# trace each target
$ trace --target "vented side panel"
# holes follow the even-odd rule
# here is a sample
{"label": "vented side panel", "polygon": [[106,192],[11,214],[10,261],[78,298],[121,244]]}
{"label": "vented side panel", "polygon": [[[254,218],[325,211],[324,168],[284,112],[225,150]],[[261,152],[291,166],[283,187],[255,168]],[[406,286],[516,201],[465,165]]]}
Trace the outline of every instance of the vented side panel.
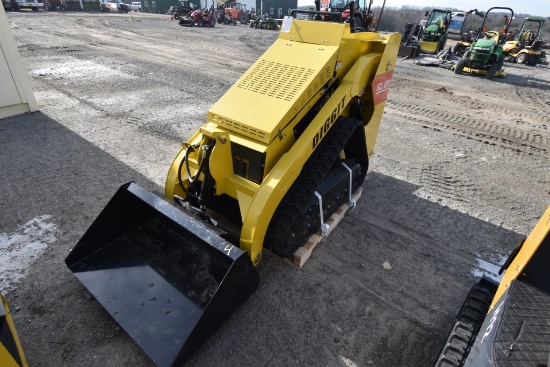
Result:
{"label": "vented side panel", "polygon": [[261,184],[263,178],[266,154],[235,143],[231,143],[233,170],[235,174],[251,181],[257,184]]}
{"label": "vented side panel", "polygon": [[208,111],[207,121],[216,124],[221,128],[237,134],[242,137],[253,139],[263,144],[270,144],[285,129],[296,120],[296,116],[313,104],[333,81],[338,56],[339,46],[327,46],[319,47],[315,44],[287,41],[280,38],[266,51]]}
{"label": "vented side panel", "polygon": [[319,78],[313,82],[312,86],[307,90],[304,96],[300,101],[293,111],[295,115],[305,106],[307,102],[311,100],[315,94],[319,92],[320,89],[324,87],[326,83],[328,83],[331,79],[332,74],[332,70],[331,66],[327,66],[323,72],[319,74]]}
{"label": "vented side panel", "polygon": [[[254,92],[290,102],[296,97],[298,92],[313,74],[316,70],[264,60],[262,60],[247,73],[244,78],[238,82],[237,87]],[[293,111],[296,115],[306,104],[325,84],[331,80],[332,72],[331,66],[327,66],[319,76],[305,92],[298,104]],[[229,124],[221,120],[218,122]]]}
{"label": "vented side panel", "polygon": [[266,133],[260,130],[231,120],[217,115],[211,115],[212,122],[213,122],[229,129],[229,130],[237,132],[247,136],[250,136],[259,140],[263,142],[266,137]]}
{"label": "vented side panel", "polygon": [[263,60],[262,60],[251,69],[246,75],[236,86],[241,88],[272,97],[289,101],[293,100],[306,81],[307,81],[316,70]]}

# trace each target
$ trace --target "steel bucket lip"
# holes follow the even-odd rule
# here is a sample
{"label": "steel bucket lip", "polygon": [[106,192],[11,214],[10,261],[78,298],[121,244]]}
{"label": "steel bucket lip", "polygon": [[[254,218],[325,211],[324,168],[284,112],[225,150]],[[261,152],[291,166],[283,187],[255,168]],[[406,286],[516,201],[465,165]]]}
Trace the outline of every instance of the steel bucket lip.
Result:
{"label": "steel bucket lip", "polygon": [[178,226],[185,228],[190,233],[202,240],[207,240],[211,246],[217,253],[234,261],[241,256],[244,251],[219,236],[218,233],[208,227],[205,222],[198,221],[180,209],[169,203],[162,197],[160,197],[142,188],[132,181],[121,186],[116,193],[82,237],[65,260],[68,267],[71,268],[75,262],[80,261],[84,256],[78,253],[79,249],[88,238],[94,235],[95,227],[98,226],[99,219],[110,215],[110,212],[118,211],[122,214],[126,214],[124,210],[116,207],[118,198],[128,193],[132,197],[142,202],[144,205],[155,209],[156,213],[162,215],[167,220]]}

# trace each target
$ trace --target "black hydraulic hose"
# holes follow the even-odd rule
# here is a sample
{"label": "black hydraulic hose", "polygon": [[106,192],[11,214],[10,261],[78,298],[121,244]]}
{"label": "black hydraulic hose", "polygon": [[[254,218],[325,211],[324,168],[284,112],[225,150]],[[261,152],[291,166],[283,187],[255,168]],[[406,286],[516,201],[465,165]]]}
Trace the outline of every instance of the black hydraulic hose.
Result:
{"label": "black hydraulic hose", "polygon": [[[199,202],[203,202],[205,193],[202,192],[205,188],[205,182],[201,185],[201,191],[198,196],[191,192],[186,188],[183,182],[181,174],[184,162],[185,163],[187,176],[188,176],[189,185],[193,184],[199,177],[205,167],[208,171],[208,161],[210,157],[210,153],[213,147],[213,144],[208,145],[203,147],[203,156],[199,164],[196,174],[193,176],[190,169],[189,162],[189,155],[192,151],[196,151],[198,146],[194,146],[190,144],[186,144],[186,148],[184,156],[178,167],[178,179],[180,186],[185,193],[189,196],[199,201]],[[204,178],[206,182],[209,177],[209,172],[206,172],[207,177]]]}
{"label": "black hydraulic hose", "polygon": [[202,182],[198,202],[201,207],[206,206],[208,202],[208,198],[213,187],[213,181],[212,177],[210,173],[209,163],[210,155],[214,144],[206,146],[208,147],[201,161],[201,168],[204,162],[205,173],[204,174],[204,178]]}
{"label": "black hydraulic hose", "polygon": [[[180,186],[187,196],[193,197],[194,199],[198,200],[199,198],[198,196],[192,193],[188,190],[187,189],[183,183],[182,177],[181,174],[184,162],[185,164],[189,153],[188,152],[191,147],[194,151],[196,147],[192,147],[194,146],[188,144],[184,156],[179,165],[178,170],[178,178],[179,184]],[[187,166],[187,170],[189,170],[188,163],[185,165]],[[188,174],[190,177],[189,173]]]}
{"label": "black hydraulic hose", "polygon": [[195,176],[192,176],[190,171],[189,162],[188,155],[189,157],[189,148],[192,148],[196,152],[196,148],[191,145],[189,145],[186,150],[185,154],[184,159],[186,163],[186,170],[188,175],[189,183],[191,184],[199,177],[203,167],[204,163],[204,159],[201,159],[197,172]]}

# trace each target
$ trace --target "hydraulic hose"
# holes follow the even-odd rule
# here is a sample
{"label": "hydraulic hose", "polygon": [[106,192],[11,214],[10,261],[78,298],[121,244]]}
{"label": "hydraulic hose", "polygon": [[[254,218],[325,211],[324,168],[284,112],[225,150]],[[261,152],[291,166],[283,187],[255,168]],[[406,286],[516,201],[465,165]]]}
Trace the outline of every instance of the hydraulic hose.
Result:
{"label": "hydraulic hose", "polygon": [[[196,173],[193,177],[189,164],[189,155],[193,152],[197,151],[198,145],[192,145],[186,143],[186,148],[184,156],[179,165],[178,170],[178,178],[179,184],[183,191],[189,196],[195,199],[201,203],[203,202],[206,194],[204,191],[206,187],[205,182],[201,185],[199,196],[189,191],[185,186],[183,182],[181,174],[184,163],[188,179],[189,185],[193,184],[200,176],[204,169],[208,170],[208,161],[210,157],[210,153],[213,147],[213,144],[203,145],[203,153]],[[209,181],[209,172],[205,172],[205,181]]]}
{"label": "hydraulic hose", "polygon": [[[183,182],[181,173],[183,168],[183,165],[186,164],[186,168],[189,178],[189,182],[192,183],[192,182],[200,173],[200,171],[198,172],[196,177],[192,179],[192,177],[189,172],[190,172],[188,161],[188,157],[190,149],[196,150],[196,147],[192,145],[186,143],[186,150],[184,156],[181,161],[178,168],[178,178],[179,184],[180,186],[187,196],[191,197],[197,200],[199,199],[199,197],[193,193],[188,190],[185,186]],[[201,169],[200,165],[198,169]]]}

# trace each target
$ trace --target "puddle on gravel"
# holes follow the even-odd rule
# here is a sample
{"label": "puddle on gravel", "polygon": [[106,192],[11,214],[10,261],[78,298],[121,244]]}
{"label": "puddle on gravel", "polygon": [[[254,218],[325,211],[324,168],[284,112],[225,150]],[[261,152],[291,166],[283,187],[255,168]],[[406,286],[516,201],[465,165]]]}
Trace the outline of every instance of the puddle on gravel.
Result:
{"label": "puddle on gravel", "polygon": [[14,288],[16,284],[26,277],[29,268],[43,253],[47,248],[49,244],[53,243],[56,239],[57,225],[52,222],[50,215],[43,215],[29,221],[20,227],[13,233],[0,233],[0,293],[5,294]]}
{"label": "puddle on gravel", "polygon": [[341,361],[343,362],[346,367],[357,367],[357,364],[355,363],[351,360],[343,356],[340,356]]}
{"label": "puddle on gravel", "polygon": [[50,65],[39,69],[32,70],[30,74],[35,77],[48,77],[70,79],[92,79],[96,81],[100,80],[125,79],[135,79],[136,77],[130,74],[129,74],[117,69],[124,67],[121,65],[114,65],[112,68],[92,61],[68,57],[61,62],[57,60]]}
{"label": "puddle on gravel", "polygon": [[495,258],[491,259],[491,262],[485,260],[480,257],[476,253],[477,259],[476,257],[477,264],[472,268],[471,272],[476,278],[480,278],[484,275],[489,278],[499,283],[502,277],[503,276],[498,274],[499,270],[506,260],[506,257],[498,255],[495,255]]}

